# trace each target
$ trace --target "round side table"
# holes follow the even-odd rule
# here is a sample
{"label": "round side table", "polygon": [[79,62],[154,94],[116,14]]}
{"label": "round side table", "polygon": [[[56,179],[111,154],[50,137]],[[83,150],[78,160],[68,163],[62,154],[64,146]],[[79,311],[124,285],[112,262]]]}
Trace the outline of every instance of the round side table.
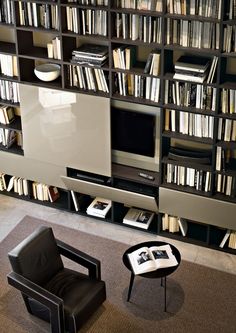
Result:
{"label": "round side table", "polygon": [[[181,261],[181,257],[180,253],[176,247],[171,244],[165,242],[157,241],[147,241],[149,242],[145,242],[137,244],[129,248],[124,252],[123,257],[123,262],[124,264],[127,268],[131,272],[130,281],[128,292],[127,301],[129,301],[131,296],[131,293],[134,281],[135,275],[134,273],[128,257],[128,254],[143,247],[147,247],[149,248],[153,246],[157,246],[168,245],[170,246],[173,254],[176,258],[178,265],[162,268],[156,269],[156,270],[140,274],[138,275],[147,278],[161,278],[161,285],[164,286],[164,311],[166,312],[166,285],[167,276],[173,273],[179,266]],[[164,280],[164,285],[163,283]]]}

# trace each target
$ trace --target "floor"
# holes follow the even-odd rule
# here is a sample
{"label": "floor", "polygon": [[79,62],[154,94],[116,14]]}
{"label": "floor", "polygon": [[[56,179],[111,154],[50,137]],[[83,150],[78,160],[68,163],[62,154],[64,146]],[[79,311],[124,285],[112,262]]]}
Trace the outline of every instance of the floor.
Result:
{"label": "floor", "polygon": [[181,253],[182,259],[234,274],[236,274],[236,255],[226,253],[198,246],[165,238],[159,236],[148,234],[144,232],[107,223],[103,221],[88,217],[81,216],[41,205],[22,200],[17,199],[0,194],[0,241],[4,239],[7,235],[21,220],[24,216],[28,215],[46,220],[50,222],[70,227],[79,230],[125,243],[131,245],[148,240],[161,240],[168,241],[177,247]]}

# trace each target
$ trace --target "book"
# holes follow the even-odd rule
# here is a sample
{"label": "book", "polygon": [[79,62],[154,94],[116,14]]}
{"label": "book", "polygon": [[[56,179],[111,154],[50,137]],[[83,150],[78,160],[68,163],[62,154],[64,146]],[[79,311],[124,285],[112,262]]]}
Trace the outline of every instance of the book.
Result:
{"label": "book", "polygon": [[171,248],[169,244],[166,245],[156,246],[149,247],[151,248],[146,247],[142,247],[128,254],[128,257],[132,268],[135,275],[141,274],[164,268],[171,267],[178,265],[178,262],[176,258],[173,254]]}
{"label": "book", "polygon": [[188,225],[187,220],[186,220],[182,218],[178,218],[178,221],[177,219],[180,229],[180,230],[183,236],[186,236],[188,228]]}
{"label": "book", "polygon": [[48,193],[48,197],[49,195],[50,202],[53,202],[57,200],[60,196],[60,194],[57,188],[58,187],[53,186],[49,186],[47,187]]}
{"label": "book", "polygon": [[223,248],[227,241],[230,236],[231,232],[232,231],[228,229],[225,234],[219,246],[221,248]]}
{"label": "book", "polygon": [[87,208],[87,211],[86,209],[87,214],[103,218],[106,216],[111,207],[111,200],[98,197],[97,196]]}
{"label": "book", "polygon": [[130,208],[125,216],[123,220],[123,223],[129,225],[138,227],[147,230],[154,217],[154,213],[152,212],[134,208]]}
{"label": "book", "polygon": [[179,69],[183,70],[190,71],[190,70],[194,72],[204,73],[207,69],[208,68],[210,63],[210,59],[209,58],[201,57],[190,55],[183,55],[177,60],[174,67],[176,68],[174,69]]}

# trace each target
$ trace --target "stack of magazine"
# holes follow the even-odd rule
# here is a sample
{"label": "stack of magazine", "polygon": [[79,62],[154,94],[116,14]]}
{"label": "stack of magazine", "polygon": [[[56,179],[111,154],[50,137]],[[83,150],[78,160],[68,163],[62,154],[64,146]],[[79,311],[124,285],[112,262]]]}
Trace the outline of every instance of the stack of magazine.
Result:
{"label": "stack of magazine", "polygon": [[87,208],[86,212],[90,215],[102,218],[105,218],[107,214],[111,207],[111,200],[106,199],[98,197],[97,196]]}
{"label": "stack of magazine", "polygon": [[142,247],[128,254],[128,257],[132,268],[135,275],[145,273],[159,269],[176,266],[178,265],[178,261],[172,252],[172,250],[169,244],[164,245],[148,247]]}
{"label": "stack of magazine", "polygon": [[123,223],[129,225],[141,228],[147,230],[152,220],[153,220],[154,214],[153,212],[143,210],[135,208],[130,208],[123,220]]}
{"label": "stack of magazine", "polygon": [[83,65],[87,65],[100,67],[104,65],[107,62],[108,58],[108,46],[89,44],[83,44],[82,46],[72,51],[72,57],[71,62],[76,64]]}
{"label": "stack of magazine", "polygon": [[175,67],[175,73],[173,78],[187,81],[191,81],[199,83],[203,83],[206,78],[207,78],[209,71],[210,64],[211,62],[209,58],[193,56],[194,55],[184,55],[179,58],[175,64],[174,69]]}

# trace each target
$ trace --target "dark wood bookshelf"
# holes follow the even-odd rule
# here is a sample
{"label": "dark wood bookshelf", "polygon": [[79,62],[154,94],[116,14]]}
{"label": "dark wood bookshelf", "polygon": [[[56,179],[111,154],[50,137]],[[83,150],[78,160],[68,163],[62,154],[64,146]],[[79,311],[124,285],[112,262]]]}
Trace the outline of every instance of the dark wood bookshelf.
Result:
{"label": "dark wood bookshelf", "polygon": [[[0,40],[0,54],[17,55],[19,77],[7,77],[0,74],[0,80],[16,82],[21,84],[60,90],[68,92],[108,98],[112,102],[123,104],[133,103],[140,109],[144,107],[154,107],[160,110],[160,131],[158,140],[159,144],[159,172],[141,169],[126,165],[112,164],[111,182],[115,188],[155,196],[158,202],[158,192],[159,186],[175,191],[186,192],[198,198],[199,196],[218,200],[227,203],[236,203],[236,199],[216,192],[215,178],[220,174],[236,177],[236,170],[215,171],[216,150],[217,146],[227,149],[236,150],[236,142],[226,142],[217,140],[219,118],[236,120],[236,114],[222,113],[221,108],[221,89],[236,89],[236,74],[227,73],[230,62],[236,59],[236,52],[223,52],[224,26],[229,25],[236,25],[236,19],[228,20],[226,9],[222,4],[221,19],[196,15],[169,14],[166,7],[167,1],[162,2],[163,7],[161,12],[146,10],[140,10],[125,8],[118,8],[115,1],[109,1],[108,6],[92,5],[83,5],[65,0],[58,1],[42,0],[24,0],[24,2],[33,2],[40,5],[48,4],[57,6],[60,25],[58,30],[41,27],[27,26],[20,25],[19,3],[14,0],[15,20],[14,24],[0,23],[0,27],[11,30],[15,33],[15,43]],[[71,85],[69,81],[68,69],[70,65],[89,67],[86,63],[82,65],[71,62],[72,51],[81,45],[87,43],[106,45],[109,51],[109,60],[103,67],[92,67],[101,69],[105,71],[109,92],[87,90]],[[175,44],[166,44],[167,23],[168,19],[177,20],[197,21],[203,23],[207,22],[219,25],[219,49],[186,47]],[[175,82],[177,81],[208,86],[216,89],[216,111],[176,105],[171,103],[165,104],[165,84],[167,80]],[[135,15],[153,17],[155,22],[161,21],[161,43],[149,43],[139,39],[134,40],[116,37],[116,18],[117,14]],[[213,138],[198,137],[164,130],[166,109],[214,117],[214,129]],[[219,230],[211,225],[191,222],[191,232],[184,238],[181,233],[175,234],[161,230],[159,220],[160,214],[156,213],[154,220],[148,230],[134,228],[143,231],[200,245],[236,254],[236,250],[218,248],[218,243],[224,235],[227,227]],[[213,83],[188,81],[173,78],[175,60],[182,54],[211,58],[218,57],[218,62]],[[76,8],[80,11],[86,10],[107,12],[107,36],[85,33],[75,33],[67,29],[66,7]],[[160,79],[160,93],[158,103],[146,98],[144,89],[144,97],[124,96],[119,93],[119,86],[116,81],[116,72]],[[167,163],[210,172],[212,177],[211,184],[211,190],[207,192],[197,190],[189,186],[170,184],[166,182],[165,168]],[[209,146],[212,151],[211,165],[195,163],[185,160],[173,160],[167,157],[172,143],[178,141],[184,143],[193,150],[197,150],[198,146]],[[130,70],[114,68],[113,63],[113,49],[122,46],[135,46],[137,53],[136,63]],[[61,65],[61,75],[57,80],[50,82],[41,81],[34,74],[35,65],[40,62],[45,63],[56,63]],[[65,191],[58,202],[52,203],[47,203],[27,197],[23,199],[69,211],[86,216],[86,209],[78,212],[75,211],[70,194]],[[123,219],[128,209],[124,204],[114,202],[111,211],[106,219],[99,219],[106,222],[118,224],[129,228],[134,227],[123,224]],[[154,50],[158,50],[160,54],[160,73],[157,77],[144,72],[147,57]],[[62,58],[61,60],[48,58],[46,45],[50,36],[60,38]],[[16,117],[14,122],[8,125],[0,124],[0,128],[7,128],[22,131],[20,117]],[[0,150],[5,152],[23,155],[23,150],[18,147],[7,149],[0,144]],[[0,99],[0,104],[8,106],[20,107],[20,103],[14,103]],[[44,41],[43,46],[36,46],[35,35],[40,35]],[[154,177],[153,181],[143,178],[138,175],[141,171]],[[3,192],[7,195],[13,195],[22,199],[20,196]]]}

